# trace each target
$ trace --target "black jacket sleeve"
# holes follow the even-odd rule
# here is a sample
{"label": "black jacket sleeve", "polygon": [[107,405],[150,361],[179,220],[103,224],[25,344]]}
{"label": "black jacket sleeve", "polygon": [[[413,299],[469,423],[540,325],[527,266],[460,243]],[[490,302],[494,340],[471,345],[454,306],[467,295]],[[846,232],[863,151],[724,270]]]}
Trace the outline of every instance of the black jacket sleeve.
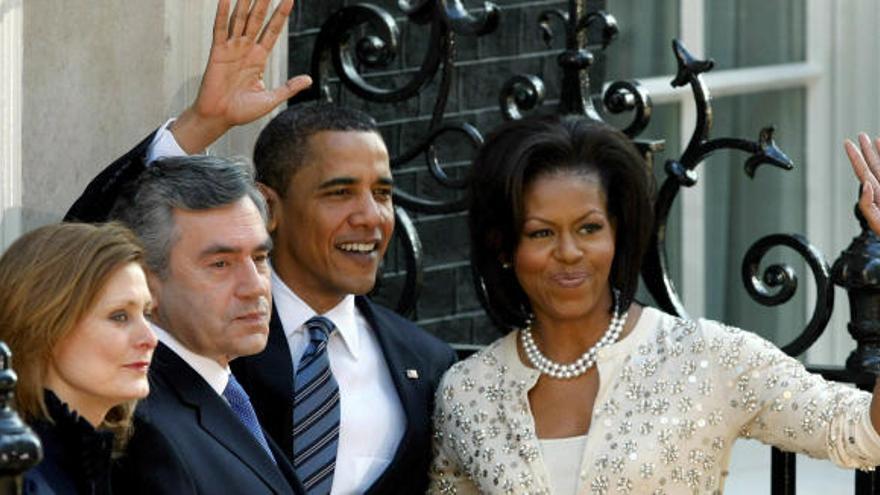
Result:
{"label": "black jacket sleeve", "polygon": [[130,151],[116,160],[91,181],[83,192],[63,217],[65,222],[83,222],[94,223],[107,221],[111,210],[119,197],[124,194],[129,187],[146,167],[146,154],[155,134],[155,130]]}

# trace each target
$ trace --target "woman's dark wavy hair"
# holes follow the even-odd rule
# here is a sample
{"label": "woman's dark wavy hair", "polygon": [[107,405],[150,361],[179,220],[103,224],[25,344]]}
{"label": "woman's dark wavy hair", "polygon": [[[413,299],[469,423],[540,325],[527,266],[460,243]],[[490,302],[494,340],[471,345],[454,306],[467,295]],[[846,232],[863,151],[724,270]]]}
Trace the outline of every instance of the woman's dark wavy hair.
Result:
{"label": "woman's dark wavy hair", "polygon": [[555,173],[597,174],[606,195],[608,212],[616,227],[615,252],[609,277],[611,286],[620,291],[620,302],[624,308],[631,303],[636,292],[642,259],[649,243],[654,221],[652,202],[654,181],[645,160],[625,134],[603,123],[576,116],[545,116],[507,122],[490,134],[478,152],[472,167],[469,191],[470,204],[469,219],[473,268],[478,291],[485,307],[495,323],[505,328],[522,327],[531,313],[530,304],[513,271],[502,267],[502,261],[512,260],[521,235],[524,219],[524,190],[539,176]]}

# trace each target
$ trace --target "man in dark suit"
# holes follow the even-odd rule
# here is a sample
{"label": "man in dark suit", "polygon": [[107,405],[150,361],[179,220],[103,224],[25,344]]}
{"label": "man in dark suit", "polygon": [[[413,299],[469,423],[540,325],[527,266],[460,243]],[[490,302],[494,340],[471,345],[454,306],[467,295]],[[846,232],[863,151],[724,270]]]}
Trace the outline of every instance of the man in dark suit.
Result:
{"label": "man in dark suit", "polygon": [[160,160],[141,174],[129,202],[123,202],[112,215],[127,224],[144,242],[148,280],[155,303],[151,320],[159,341],[150,370],[151,393],[136,409],[134,433],[113,485],[121,493],[215,494],[219,493],[299,494],[300,486],[282,451],[263,433],[248,398],[230,372],[229,361],[239,356],[257,353],[265,348],[271,304],[268,258],[272,243],[265,226],[266,214],[264,200],[252,183],[246,164],[216,157],[196,156]]}
{"label": "man in dark suit", "polygon": [[256,189],[244,163],[209,157],[168,158],[148,167],[158,148],[172,144],[178,154],[200,151],[234,125],[256,119],[310,83],[307,77],[294,78],[281,88],[268,91],[260,81],[266,59],[292,7],[292,0],[282,0],[261,35],[260,31],[271,0],[239,1],[230,17],[230,0],[220,0],[210,58],[196,102],[175,120],[167,124],[97,176],[65,216],[65,220],[100,221],[116,217],[126,222],[141,238],[147,250],[148,277],[155,304],[153,326],[160,339],[150,370],[151,395],[139,404],[135,418],[135,433],[114,479],[119,493],[213,494],[217,493],[300,494],[303,490],[283,451],[262,431],[246,393],[230,373],[228,362],[236,357],[261,351],[266,343],[271,302],[268,259],[271,242],[265,224],[267,219],[264,199]]}
{"label": "man in dark suit", "polygon": [[[262,353],[236,360],[232,369],[250,395],[264,429],[290,457],[308,493],[422,494],[427,488],[434,392],[442,374],[456,359],[449,346],[389,310],[363,297],[374,287],[379,265],[393,231],[392,179],[387,150],[372,118],[358,111],[324,104],[289,108],[274,118],[261,133],[254,154],[258,183],[270,206],[269,228],[275,244],[272,256],[272,289],[274,301],[268,346]],[[310,436],[308,414],[297,411],[301,387],[311,392],[311,385],[300,385],[298,375],[308,373],[310,345],[315,339],[310,323],[317,315],[330,322],[329,337],[324,337],[332,391],[317,407],[324,416],[332,416],[338,428],[323,436]],[[312,471],[307,464],[323,454],[322,469]]]}

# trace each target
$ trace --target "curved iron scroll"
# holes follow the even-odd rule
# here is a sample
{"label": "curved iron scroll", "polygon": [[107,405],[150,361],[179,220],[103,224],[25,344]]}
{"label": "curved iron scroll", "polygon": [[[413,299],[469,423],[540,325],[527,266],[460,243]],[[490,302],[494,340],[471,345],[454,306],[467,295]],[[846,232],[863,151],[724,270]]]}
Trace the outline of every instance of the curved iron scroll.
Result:
{"label": "curved iron scroll", "polygon": [[543,102],[546,93],[543,81],[538,76],[527,74],[518,74],[507,80],[501,90],[499,99],[499,103],[503,117],[507,120],[516,120],[522,118],[523,113],[534,109],[540,107]]}
{"label": "curved iron scroll", "polygon": [[421,241],[417,230],[410,217],[403,208],[395,207],[396,234],[401,240],[405,258],[406,273],[402,291],[395,309],[400,315],[411,316],[415,310],[423,280],[423,258]]}
{"label": "curved iron scroll", "polygon": [[652,105],[650,97],[642,88],[637,81],[616,81],[607,88],[603,97],[603,104],[608,111],[613,114],[620,114],[626,112],[633,112],[633,118],[629,125],[622,130],[626,135],[632,138],[640,134],[649,124],[652,113]]}
{"label": "curved iron scroll", "polygon": [[765,268],[764,272],[759,277],[758,272],[761,260],[768,251],[779,246],[789,247],[803,257],[811,271],[816,285],[816,303],[811,317],[806,327],[794,340],[781,348],[785,352],[791,356],[798,356],[808,349],[822,334],[833,312],[834,296],[829,264],[821,253],[802,236],[795,234],[773,234],[760,239],[751,246],[744,256],[741,273],[744,285],[750,296],[759,303],[766,306],[775,306],[787,302],[796,292],[798,285],[797,275],[792,267],[786,264],[773,264]]}
{"label": "curved iron scroll", "polygon": [[681,187],[692,187],[697,181],[696,167],[716,151],[724,149],[740,150],[750,154],[745,166],[746,172],[751,178],[759,165],[768,164],[787,170],[793,168],[793,163],[776,145],[773,139],[773,127],[766,127],[760,132],[758,141],[729,138],[709,139],[712,120],[711,97],[700,74],[712,69],[713,61],[696,59],[678,40],[673,40],[672,45],[678,66],[678,71],[671,84],[676,87],[690,85],[696,108],[696,125],[689,141],[680,158],[667,161],[665,167],[667,175],[659,190],[655,205],[655,227],[651,244],[642,266],[642,275],[648,290],[662,309],[682,317],[687,317],[687,313],[670,278],[666,253],[666,238],[669,213]]}
{"label": "curved iron scroll", "polygon": [[[447,188],[461,190],[467,185],[464,179],[454,179],[448,176],[441,167],[435,154],[431,152],[435,142],[441,136],[448,133],[455,133],[464,136],[475,149],[482,144],[483,138],[479,131],[470,123],[444,125],[430,132],[422,141],[400,155],[391,160],[392,169],[410,161],[424,152],[428,169],[434,179]],[[445,201],[418,197],[398,188],[394,188],[394,201],[405,208],[422,213],[449,213],[463,211],[467,206],[465,197]]]}
{"label": "curved iron scroll", "polygon": [[[419,234],[411,218],[403,208],[395,205],[394,210],[395,226],[393,239],[397,239],[402,253],[404,267],[402,271],[405,276],[402,285],[399,289],[400,293],[394,306],[396,312],[404,316],[410,317],[414,314],[421,291],[424,276],[423,263],[423,250]],[[383,283],[382,279],[379,279],[368,295],[372,297],[382,292]]]}
{"label": "curved iron scroll", "polygon": [[[453,195],[451,199],[434,199],[395,187],[394,196],[398,229],[406,257],[407,275],[397,306],[400,312],[409,313],[414,310],[422,279],[421,247],[415,226],[405,211],[430,214],[463,212],[467,204],[461,193],[465,185],[461,178],[447,174],[437,156],[437,142],[443,136],[464,137],[462,141],[475,148],[483,143],[481,131],[469,123],[444,123],[456,64],[456,35],[478,36],[494,31],[500,20],[500,9],[487,1],[481,15],[470,14],[460,0],[398,0],[398,7],[413,24],[427,27],[427,51],[415,71],[406,71],[403,80],[392,87],[377,87],[363,71],[391,69],[400,52],[400,31],[393,16],[376,5],[359,4],[343,7],[323,23],[314,45],[311,62],[312,88],[297,99],[330,99],[328,82],[332,75],[360,99],[378,103],[400,102],[415,97],[439,75],[439,86],[425,137],[390,160],[395,169],[423,155],[431,178]],[[772,126],[761,130],[757,140],[710,137],[712,118],[711,97],[701,75],[713,68],[713,61],[695,58],[677,39],[671,43],[678,68],[672,86],[690,86],[696,109],[696,124],[682,155],[665,163],[666,175],[655,200],[655,228],[652,242],[642,267],[643,280],[660,308],[680,316],[687,316],[671,279],[666,258],[668,216],[681,187],[689,187],[697,183],[696,167],[717,150],[739,150],[748,154],[744,170],[750,178],[763,163],[790,170],[792,162],[774,143]],[[537,15],[538,32],[549,49],[557,39],[565,39],[557,58],[561,73],[559,112],[584,115],[601,121],[604,115],[632,114],[622,131],[635,140],[649,124],[653,111],[650,97],[636,81],[617,81],[610,84],[601,96],[601,108],[595,108],[588,75],[595,56],[588,48],[604,50],[618,34],[616,18],[604,12],[586,12],[586,2],[570,1],[567,10],[547,9]],[[767,237],[754,245],[744,260],[750,271],[770,246],[785,245],[802,254],[810,265],[821,294],[810,322],[799,338],[784,349],[791,354],[800,352],[827,321],[827,268],[816,251],[801,238],[771,237],[775,243],[766,247]],[[533,74],[516,74],[505,81],[497,99],[503,118],[516,119],[544,105],[546,90],[543,79]],[[793,273],[780,266],[765,270],[765,284],[750,279],[752,296],[761,303],[782,304],[797,287]],[[635,141],[645,153],[661,148],[662,142]],[[779,282],[779,293],[768,297],[767,288]]]}

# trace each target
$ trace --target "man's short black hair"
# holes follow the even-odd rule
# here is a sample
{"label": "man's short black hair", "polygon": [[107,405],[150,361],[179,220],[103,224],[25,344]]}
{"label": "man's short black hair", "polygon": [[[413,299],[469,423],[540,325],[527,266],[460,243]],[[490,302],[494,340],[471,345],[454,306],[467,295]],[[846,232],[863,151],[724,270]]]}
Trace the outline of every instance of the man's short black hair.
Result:
{"label": "man's short black hair", "polygon": [[364,112],[327,103],[316,103],[290,107],[277,115],[261,132],[256,143],[254,153],[254,163],[256,171],[256,180],[272,188],[278,194],[283,197],[295,172],[304,162],[308,153],[308,139],[314,134],[324,131],[361,131],[378,133],[377,125],[374,119]]}

